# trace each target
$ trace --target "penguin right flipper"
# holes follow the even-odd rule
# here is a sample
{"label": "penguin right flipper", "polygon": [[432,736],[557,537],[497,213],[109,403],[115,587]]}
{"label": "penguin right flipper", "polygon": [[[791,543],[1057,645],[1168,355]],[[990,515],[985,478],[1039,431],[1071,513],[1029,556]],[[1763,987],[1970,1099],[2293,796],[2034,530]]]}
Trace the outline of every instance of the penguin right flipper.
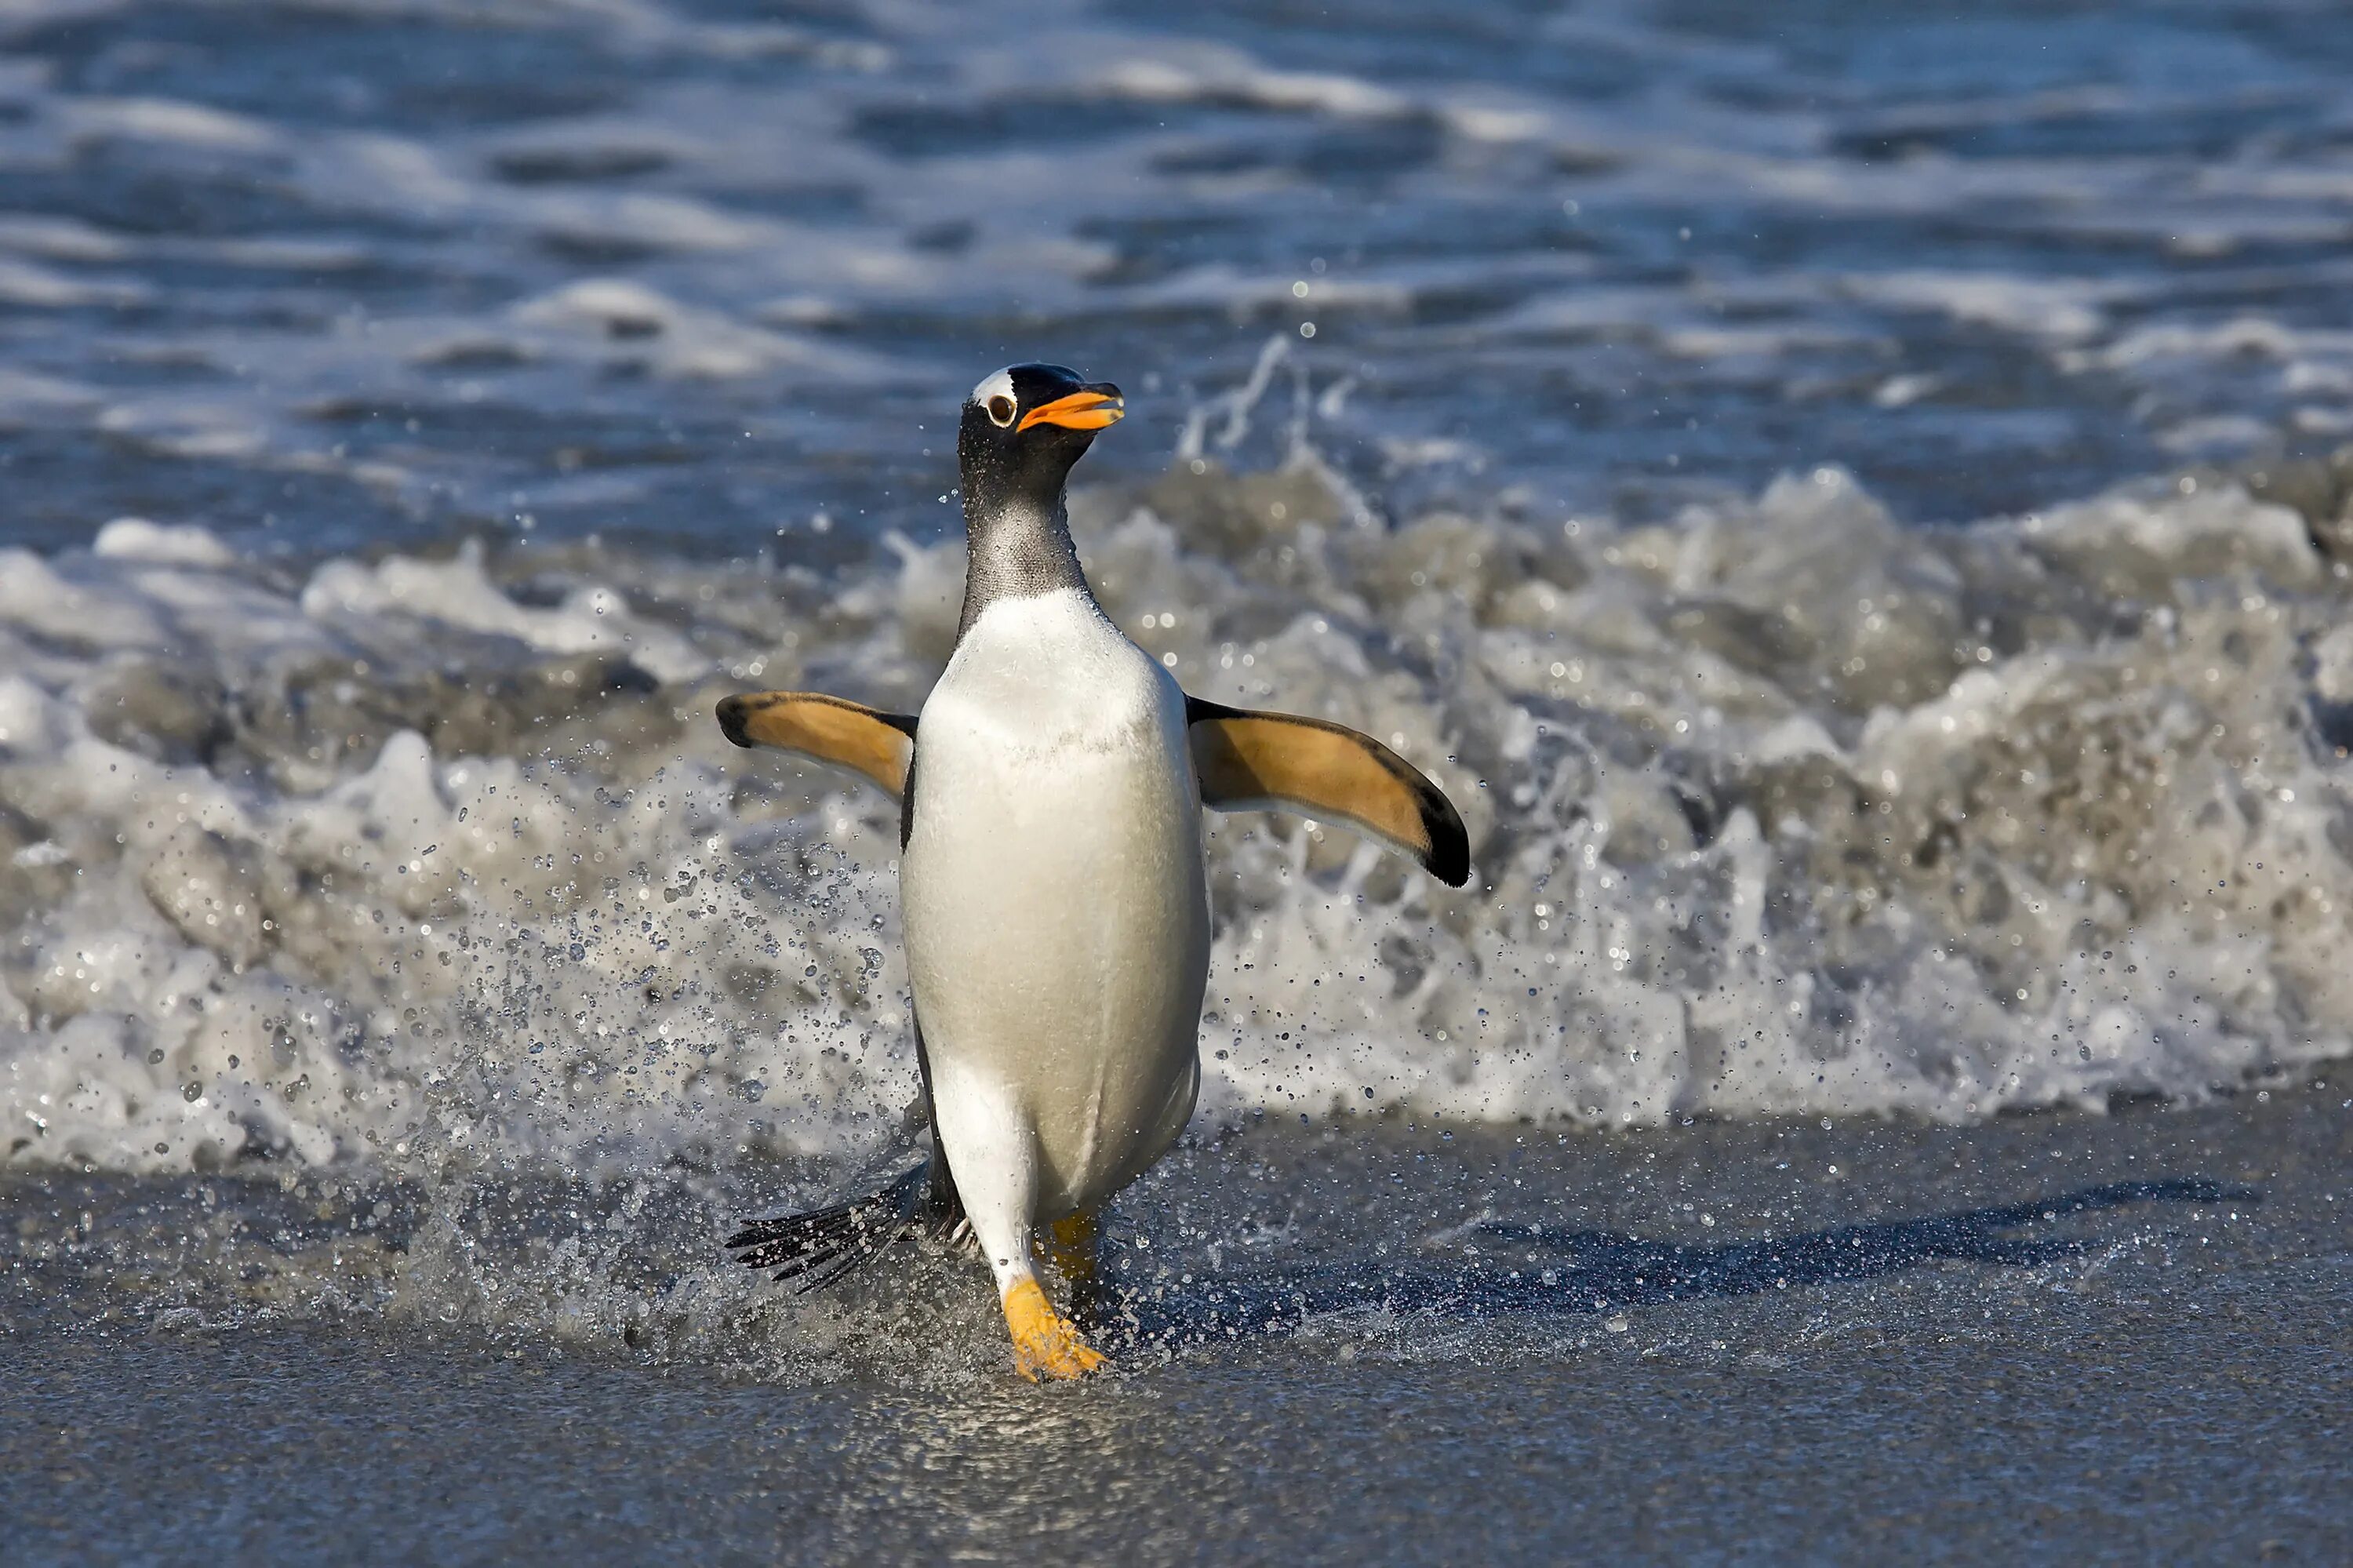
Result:
{"label": "penguin right flipper", "polygon": [[1282,714],[1235,709],[1189,696],[1186,698],[1190,747],[1205,806],[1224,811],[1277,808],[1343,823],[1406,854],[1450,885],[1462,886],[1471,873],[1467,834],[1458,812],[1434,784],[1387,745],[1335,723]]}
{"label": "penguin right flipper", "polygon": [[832,696],[811,693],[775,691],[729,696],[717,704],[717,719],[728,740],[740,747],[765,746],[794,751],[824,763],[858,772],[894,796],[903,797],[917,724],[916,716],[886,713]]}

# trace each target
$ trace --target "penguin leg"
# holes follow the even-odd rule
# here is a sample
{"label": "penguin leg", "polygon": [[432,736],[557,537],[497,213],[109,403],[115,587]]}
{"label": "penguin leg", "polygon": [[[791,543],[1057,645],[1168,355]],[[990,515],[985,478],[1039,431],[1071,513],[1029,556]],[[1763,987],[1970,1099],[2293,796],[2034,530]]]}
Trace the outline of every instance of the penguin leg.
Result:
{"label": "penguin leg", "polygon": [[1094,1211],[1082,1211],[1052,1223],[1047,1229],[1046,1251],[1052,1264],[1069,1286],[1071,1319],[1083,1328],[1099,1329],[1107,1321],[1110,1296],[1101,1271],[1099,1216]]}
{"label": "penguin leg", "polygon": [[1036,1276],[1033,1245],[1037,1200],[1037,1159],[1029,1124],[1012,1098],[977,1075],[957,1072],[948,1062],[933,1062],[938,1083],[934,1104],[937,1127],[973,1229],[995,1277],[1012,1343],[1017,1372],[1030,1382],[1078,1379],[1106,1361],[1051,1305]]}

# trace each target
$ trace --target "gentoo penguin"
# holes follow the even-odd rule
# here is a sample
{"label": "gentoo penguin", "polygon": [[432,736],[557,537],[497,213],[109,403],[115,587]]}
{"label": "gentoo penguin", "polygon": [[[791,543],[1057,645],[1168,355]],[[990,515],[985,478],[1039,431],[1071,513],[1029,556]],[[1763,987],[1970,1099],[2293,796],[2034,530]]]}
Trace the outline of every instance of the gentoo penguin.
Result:
{"label": "gentoo penguin", "polygon": [[1119,389],[1050,365],[1021,365],[982,380],[962,409],[957,440],[969,564],[955,649],[919,716],[885,714],[830,696],[781,691],[728,697],[717,706],[721,727],[735,745],[777,747],[859,772],[902,799],[901,888],[931,1155],[876,1194],[819,1212],[749,1224],[727,1242],[741,1261],[813,1287],[840,1277],[913,1229],[970,1234],[994,1271],[1019,1373],[1033,1380],[1078,1377],[1103,1362],[1039,1284],[1032,1247],[1041,1230],[1082,1319],[1103,1304],[1095,1271],[1095,1215],[1174,1142],[1193,1112],[1199,1079],[1197,1037],[1211,941],[1199,810],[1287,809],[1350,824],[1458,886],[1469,877],[1468,844],[1459,815],[1430,780],[1379,742],[1328,722],[1234,709],[1187,696],[1162,665],[1124,636],[1092,598],[1068,530],[1064,483],[1097,433],[1124,416]]}

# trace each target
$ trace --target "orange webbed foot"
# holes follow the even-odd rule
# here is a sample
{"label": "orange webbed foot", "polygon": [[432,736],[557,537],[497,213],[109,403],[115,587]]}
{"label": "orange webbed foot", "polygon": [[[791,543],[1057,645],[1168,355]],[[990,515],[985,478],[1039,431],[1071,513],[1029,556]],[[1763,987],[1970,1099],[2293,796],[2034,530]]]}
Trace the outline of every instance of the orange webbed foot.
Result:
{"label": "orange webbed foot", "polygon": [[1105,1357],[1082,1340],[1075,1327],[1055,1311],[1034,1277],[1018,1280],[1003,1296],[1003,1306],[1013,1345],[1017,1372],[1032,1383],[1077,1379],[1107,1364]]}

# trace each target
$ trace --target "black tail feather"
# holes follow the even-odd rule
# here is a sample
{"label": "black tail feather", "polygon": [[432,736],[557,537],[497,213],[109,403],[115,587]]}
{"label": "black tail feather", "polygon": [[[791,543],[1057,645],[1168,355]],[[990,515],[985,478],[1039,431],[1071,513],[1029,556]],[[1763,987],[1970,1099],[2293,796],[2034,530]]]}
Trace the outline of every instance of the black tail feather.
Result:
{"label": "black tail feather", "polygon": [[773,1269],[776,1282],[798,1280],[800,1292],[821,1289],[875,1259],[918,1226],[936,1235],[952,1229],[961,1211],[942,1205],[933,1185],[931,1160],[911,1167],[876,1193],[810,1213],[748,1222],[723,1244],[739,1263],[759,1269]]}

